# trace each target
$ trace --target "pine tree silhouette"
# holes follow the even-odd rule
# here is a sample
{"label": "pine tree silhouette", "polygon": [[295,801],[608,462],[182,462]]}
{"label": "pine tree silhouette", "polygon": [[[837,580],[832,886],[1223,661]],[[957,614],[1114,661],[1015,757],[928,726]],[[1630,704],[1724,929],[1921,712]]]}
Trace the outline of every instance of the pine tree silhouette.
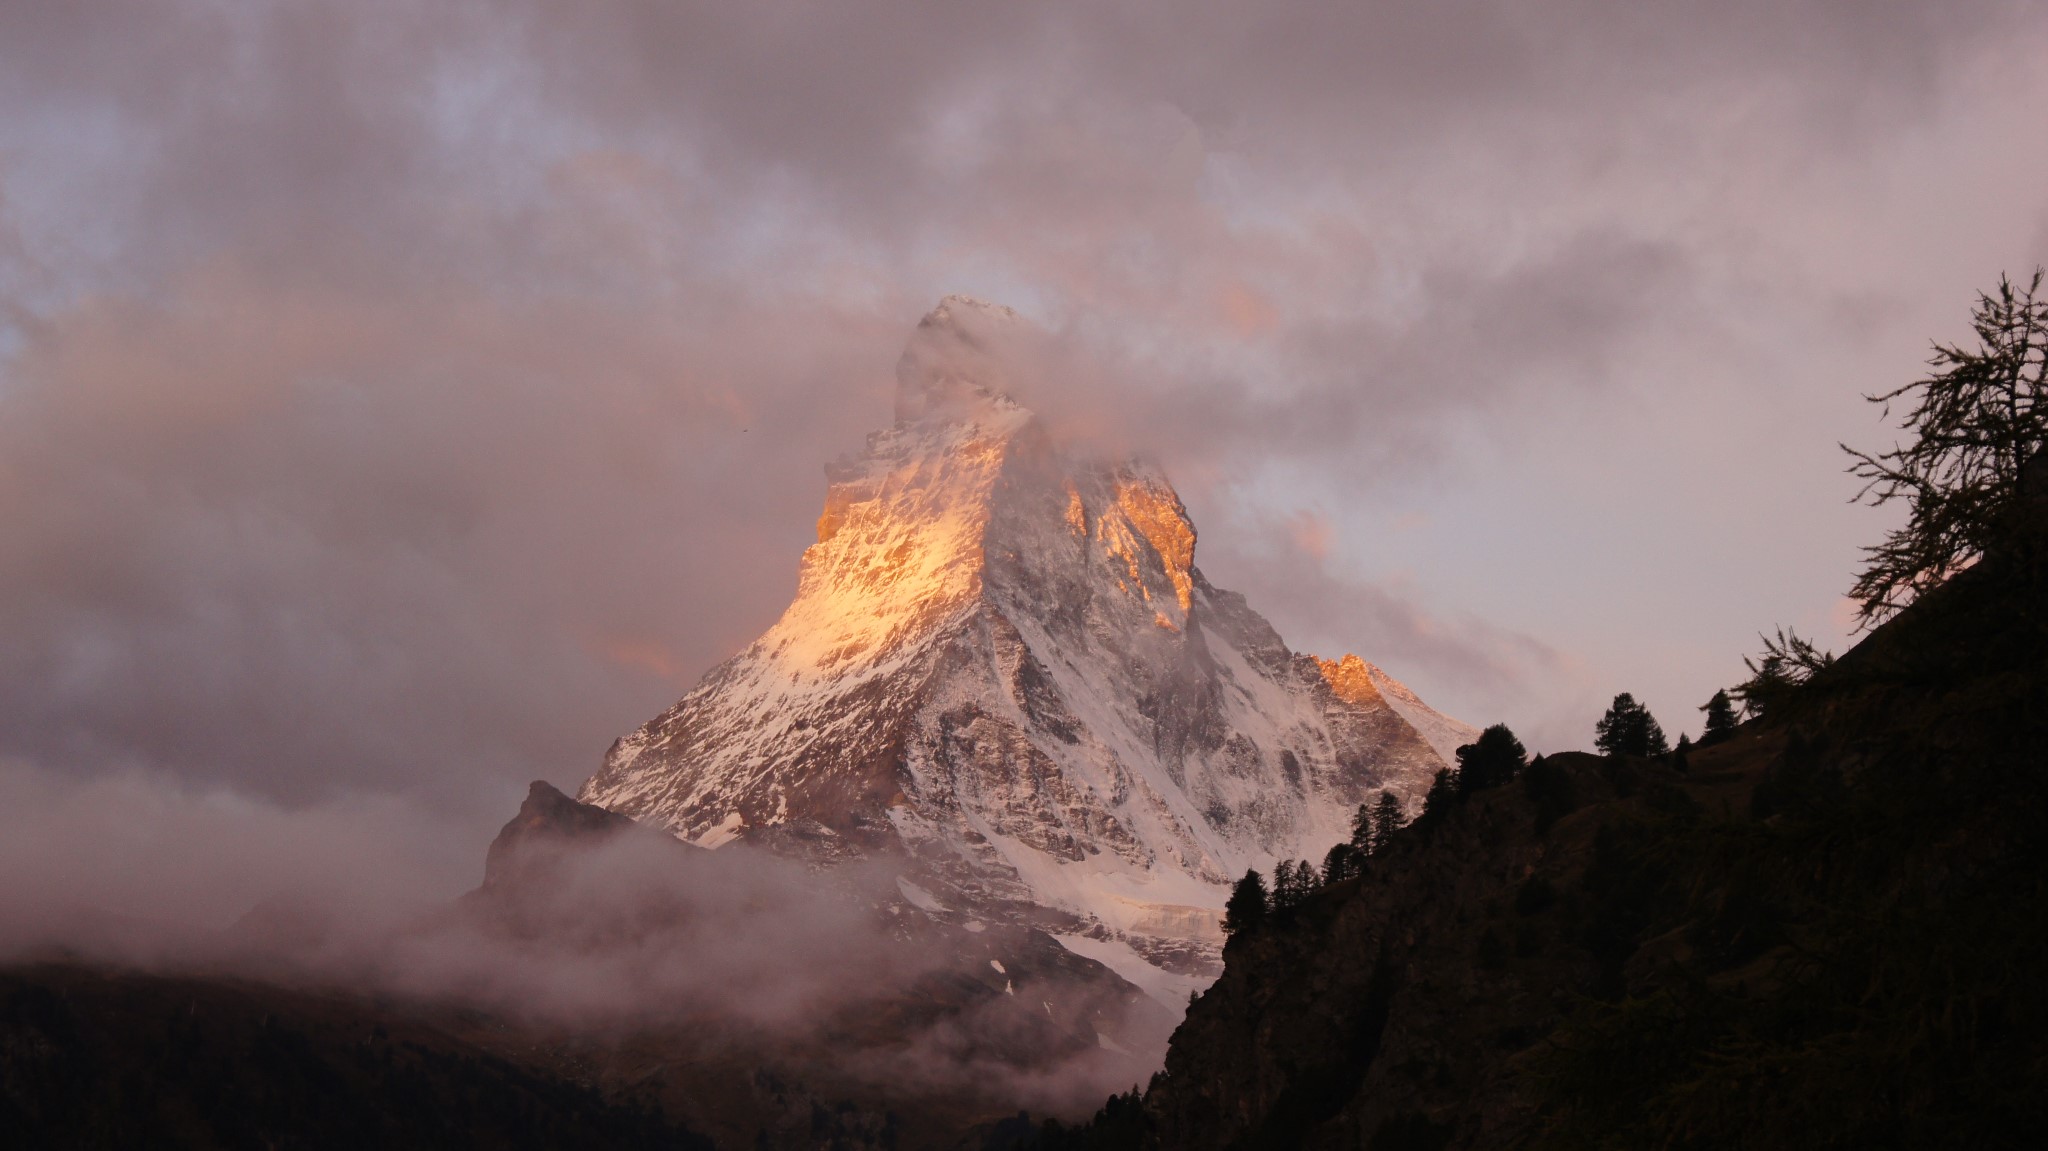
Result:
{"label": "pine tree silhouette", "polygon": [[1668,754],[1670,750],[1663,731],[1650,712],[1625,691],[1615,697],[1608,711],[1596,725],[1596,748],[1604,754],[1615,756],[1658,757]]}
{"label": "pine tree silhouette", "polygon": [[1324,884],[1333,884],[1362,874],[1365,855],[1351,842],[1341,842],[1332,846],[1324,859],[1322,876]]}
{"label": "pine tree silhouette", "polygon": [[1235,886],[1226,903],[1222,926],[1227,936],[1256,932],[1267,920],[1269,909],[1269,897],[1263,877],[1255,870],[1248,870]]}
{"label": "pine tree silhouette", "polygon": [[1391,791],[1382,790],[1372,810],[1370,854],[1378,854],[1386,850],[1396,832],[1406,825],[1406,815],[1402,803]]}
{"label": "pine tree silhouette", "polygon": [[1699,746],[1704,747],[1721,741],[1733,735],[1738,724],[1732,700],[1726,690],[1717,690],[1707,703],[1699,709],[1705,714],[1705,724]]}
{"label": "pine tree silhouette", "polygon": [[1465,794],[1500,786],[1512,781],[1526,765],[1526,749],[1504,724],[1495,724],[1484,730],[1475,742],[1458,748],[1456,754],[1458,765],[1457,777],[1459,789]]}

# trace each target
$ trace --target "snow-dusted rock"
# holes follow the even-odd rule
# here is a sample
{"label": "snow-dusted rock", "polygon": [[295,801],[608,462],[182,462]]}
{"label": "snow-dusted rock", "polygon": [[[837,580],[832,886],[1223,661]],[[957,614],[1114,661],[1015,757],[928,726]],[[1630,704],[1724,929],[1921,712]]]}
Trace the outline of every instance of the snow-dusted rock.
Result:
{"label": "snow-dusted rock", "polygon": [[1356,807],[1385,787],[1412,801],[1475,729],[1432,711],[1397,681],[1353,655],[1332,663],[1293,652],[1241,596],[1212,587],[1195,565],[1196,532],[1166,476],[1143,463],[1088,460],[1066,453],[1006,391],[1002,309],[952,297],[924,319],[899,365],[898,423],[869,437],[865,452],[827,467],[828,495],[794,600],[778,623],[660,716],[616,743],[579,798],[662,826],[703,847],[743,838],[824,862],[877,855],[899,858],[915,902],[939,913],[1026,923],[1129,947],[1150,962],[1184,970],[1204,966],[1219,942],[1218,915],[1232,878],[1280,858],[1315,857],[1347,834]]}

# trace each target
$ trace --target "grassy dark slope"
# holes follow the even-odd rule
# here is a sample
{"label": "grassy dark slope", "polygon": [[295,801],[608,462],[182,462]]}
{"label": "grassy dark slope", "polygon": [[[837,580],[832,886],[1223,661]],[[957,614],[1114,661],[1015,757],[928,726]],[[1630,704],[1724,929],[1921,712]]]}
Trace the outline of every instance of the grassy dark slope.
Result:
{"label": "grassy dark slope", "polygon": [[593,1089],[518,1066],[438,1027],[352,1000],[219,979],[196,980],[41,965],[0,971],[0,1147],[65,1149],[164,1147],[204,1149],[533,1148],[697,1149],[711,1144],[646,1107],[608,1101]]}
{"label": "grassy dark slope", "polygon": [[1284,920],[1228,945],[1225,976],[1191,1008],[1160,1077],[1142,1099],[1122,1098],[1089,1129],[1044,1134],[1046,1147],[1640,1148],[2039,1147],[2048,1139],[2048,631],[2040,544],[1998,553],[1903,613],[1729,741],[1692,753],[1687,764],[1554,755],[1512,785],[1473,796],[1434,828],[1411,828],[1358,879],[1327,888]]}

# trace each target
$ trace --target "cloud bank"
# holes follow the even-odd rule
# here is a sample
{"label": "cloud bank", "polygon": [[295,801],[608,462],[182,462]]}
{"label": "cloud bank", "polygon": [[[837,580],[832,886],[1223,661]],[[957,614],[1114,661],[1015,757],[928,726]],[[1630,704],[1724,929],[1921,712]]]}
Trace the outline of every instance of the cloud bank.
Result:
{"label": "cloud bank", "polygon": [[496,877],[477,890],[479,856],[466,833],[414,803],[346,800],[293,809],[132,774],[80,784],[23,764],[0,764],[0,874],[28,879],[0,889],[0,961],[82,960],[174,974],[222,975],[349,994],[407,1011],[483,1013],[492,1033],[519,1050],[562,1046],[658,1052],[681,1065],[673,1080],[689,1093],[693,1062],[748,1065],[872,1103],[934,1095],[947,1106],[1020,1107],[1073,1115],[1158,1069],[1175,1015],[1102,971],[1084,971],[1052,941],[1008,927],[939,925],[897,905],[893,870],[845,867],[826,879],[745,844],[710,853],[643,829],[588,843],[529,836],[495,857]]}
{"label": "cloud bank", "polygon": [[[1600,697],[1625,688],[1682,721],[1773,622],[1825,633],[1858,544],[1883,528],[1851,509],[1827,445],[1874,434],[1855,396],[1913,373],[1928,338],[1956,333],[1972,289],[2048,256],[2048,159],[2022,146],[2047,87],[2048,21],[2037,4],[1504,4],[680,5],[646,2],[94,3],[0,11],[0,752],[88,782],[140,769],[298,806],[401,794],[480,827],[536,775],[573,787],[607,744],[764,626],[787,598],[829,460],[889,418],[890,372],[909,326],[945,291],[1009,302],[1055,333],[1067,359],[1032,399],[1069,430],[1162,457],[1203,524],[1205,568],[1309,643],[1359,650],[1455,713],[1583,743]],[[1327,525],[1314,564],[1282,539],[1304,515]]]}

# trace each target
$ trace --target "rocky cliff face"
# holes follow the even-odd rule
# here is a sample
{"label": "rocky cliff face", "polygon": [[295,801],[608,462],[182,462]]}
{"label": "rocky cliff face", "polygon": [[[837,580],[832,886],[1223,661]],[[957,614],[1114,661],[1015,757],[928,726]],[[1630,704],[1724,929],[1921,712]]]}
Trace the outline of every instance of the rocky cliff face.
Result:
{"label": "rocky cliff face", "polygon": [[1293,652],[1241,596],[1213,587],[1195,564],[1197,533],[1167,477],[1143,462],[1088,460],[1065,450],[1006,391],[1015,365],[1003,357],[1008,310],[951,297],[924,319],[900,363],[896,424],[869,437],[865,451],[828,467],[829,492],[794,600],[778,623],[664,713],[616,743],[579,798],[662,826],[704,848],[744,839],[821,862],[881,855],[902,859],[904,898],[936,915],[1044,926],[1130,974],[1149,963],[1194,973],[1214,959],[1225,886],[1246,868],[1320,852],[1348,833],[1352,810],[1383,788],[1413,799],[1474,729],[1433,712],[1405,688],[1357,656],[1330,663]]}

